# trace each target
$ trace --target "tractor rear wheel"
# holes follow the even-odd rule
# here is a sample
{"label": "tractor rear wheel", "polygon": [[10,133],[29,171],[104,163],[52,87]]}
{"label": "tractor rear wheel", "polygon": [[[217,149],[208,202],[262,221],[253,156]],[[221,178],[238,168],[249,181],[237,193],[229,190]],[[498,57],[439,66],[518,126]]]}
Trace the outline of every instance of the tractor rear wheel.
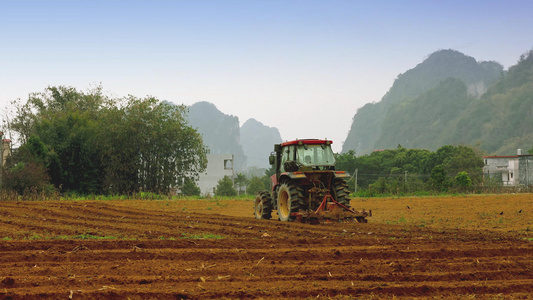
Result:
{"label": "tractor rear wheel", "polygon": [[336,197],[336,201],[347,206],[348,207],[350,207],[350,202],[349,193],[348,187],[345,180],[343,179],[338,178],[334,180],[334,188]]}
{"label": "tractor rear wheel", "polygon": [[257,194],[255,201],[255,209],[254,213],[256,219],[271,219],[271,214],[273,206],[272,204],[272,200],[270,196],[270,192],[262,191]]}
{"label": "tractor rear wheel", "polygon": [[279,187],[277,197],[278,205],[277,210],[280,221],[293,221],[297,218],[295,216],[291,216],[291,213],[299,212],[301,199],[300,198],[301,193],[294,183],[287,182],[289,183],[284,183]]}

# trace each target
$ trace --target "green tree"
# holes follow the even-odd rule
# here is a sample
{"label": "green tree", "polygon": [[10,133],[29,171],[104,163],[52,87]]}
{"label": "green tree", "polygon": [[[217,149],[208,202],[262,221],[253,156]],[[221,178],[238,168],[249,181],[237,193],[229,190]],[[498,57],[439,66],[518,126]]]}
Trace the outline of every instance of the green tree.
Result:
{"label": "green tree", "polygon": [[[73,88],[63,87],[49,87],[42,93],[31,94],[26,105],[19,105],[17,109],[18,115],[11,119],[10,128],[22,137],[23,144],[21,148],[26,146],[33,159],[45,166],[52,183],[66,191],[72,191],[84,194],[91,193],[132,193],[140,190],[167,193],[170,187],[176,186],[184,178],[196,178],[201,171],[205,169],[207,163],[205,146],[199,133],[188,124],[185,117],[186,111],[185,107],[162,103],[154,98],[139,99],[132,96],[122,99],[110,99],[104,96],[100,87],[86,93],[80,92]],[[32,137],[44,143],[43,148]]]}
{"label": "green tree", "polygon": [[58,167],[57,156],[54,151],[49,151],[46,145],[36,136],[32,134],[27,142],[20,147],[10,156],[6,160],[6,167],[4,172],[3,188],[16,191],[21,194],[28,190],[32,190],[40,192],[46,190],[51,192],[54,188],[50,184],[50,174],[55,174],[59,171],[55,169]]}
{"label": "green tree", "polygon": [[[27,145],[34,158],[39,158],[47,169],[51,181],[57,187],[61,187],[65,190],[72,190],[84,193],[100,192],[101,172],[101,162],[95,142],[96,130],[96,123],[99,108],[103,103],[103,98],[99,89],[94,90],[91,94],[87,95],[79,92],[72,88],[60,87],[49,87],[42,93],[35,93],[31,94],[26,104],[19,107],[17,116],[13,118],[10,129],[18,133],[24,145]],[[47,146],[39,150],[39,145],[35,143],[35,136]],[[42,152],[46,148],[47,153]]]}
{"label": "green tree", "polygon": [[215,195],[220,196],[236,196],[238,192],[234,189],[232,180],[229,176],[225,175],[220,181],[219,179],[216,189]]}
{"label": "green tree", "polygon": [[199,133],[188,124],[185,118],[185,107],[171,105],[152,98],[139,99],[131,96],[126,99],[124,108],[111,108],[105,115],[106,130],[102,134],[107,142],[104,151],[104,157],[106,162],[105,181],[106,189],[121,193],[142,189],[142,190],[167,193],[169,187],[178,185],[179,179],[187,177],[195,178],[207,166],[206,149]]}
{"label": "green tree", "polygon": [[440,148],[432,155],[430,161],[435,165],[443,165],[446,175],[451,178],[459,172],[466,171],[474,184],[479,184],[483,179],[482,169],[484,165],[482,157],[471,148],[466,146],[455,146],[447,145]]}
{"label": "green tree", "polygon": [[261,177],[253,176],[250,180],[248,185],[246,189],[246,193],[250,195],[254,195],[260,191],[266,190],[265,187],[263,179]]}
{"label": "green tree", "polygon": [[386,178],[382,177],[379,177],[378,180],[369,186],[370,190],[377,192],[379,194],[383,194],[387,192],[389,188]]}
{"label": "green tree", "polygon": [[528,150],[528,154],[533,155],[533,146],[532,148]]}
{"label": "green tree", "polygon": [[51,191],[48,174],[46,172],[43,166],[34,162],[20,162],[8,170],[4,170],[2,177],[2,187],[6,189],[15,191],[21,195],[27,192],[34,192]]}
{"label": "green tree", "polygon": [[354,150],[349,150],[348,152],[340,154],[335,154],[335,158],[336,162],[335,166],[336,170],[341,170],[353,173],[357,167],[357,159],[356,154]]}
{"label": "green tree", "polygon": [[237,173],[236,177],[235,178],[235,185],[237,188],[238,195],[241,195],[241,191],[242,192],[246,190],[246,185],[248,184],[248,180],[245,175],[241,173]]}
{"label": "green tree", "polygon": [[57,155],[59,165],[55,168],[62,171],[50,174],[52,181],[57,187],[61,186],[64,190],[82,193],[102,193],[102,162],[100,159],[100,151],[96,143],[97,127],[96,121],[91,119],[86,113],[78,111],[65,112],[58,113],[50,119],[41,119],[36,126],[36,134],[43,141],[47,142],[47,147],[54,150]]}
{"label": "green tree", "polygon": [[193,180],[189,178],[184,179],[184,183],[181,189],[181,194],[185,196],[200,196],[201,192],[200,188],[199,188]]}
{"label": "green tree", "polygon": [[455,183],[459,186],[462,191],[465,191],[472,186],[471,180],[466,171],[462,171],[457,174],[454,179],[455,179]]}
{"label": "green tree", "polygon": [[445,169],[443,165],[436,165],[432,170],[430,180],[431,178],[431,183],[434,189],[438,191],[444,191],[448,188],[449,184],[445,170]]}
{"label": "green tree", "polygon": [[276,174],[275,163],[273,166],[272,164],[270,168],[265,170],[265,172],[264,176],[268,178],[269,178],[273,175]]}

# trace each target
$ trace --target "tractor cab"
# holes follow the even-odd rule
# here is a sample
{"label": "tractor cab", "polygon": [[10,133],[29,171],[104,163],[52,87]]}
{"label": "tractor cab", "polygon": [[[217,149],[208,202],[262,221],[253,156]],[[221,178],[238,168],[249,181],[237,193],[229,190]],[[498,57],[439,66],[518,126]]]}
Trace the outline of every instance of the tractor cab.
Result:
{"label": "tractor cab", "polygon": [[296,140],[294,141],[286,142],[275,146],[275,150],[271,155],[269,160],[271,165],[276,165],[276,173],[303,171],[322,170],[334,170],[335,160],[333,152],[331,148],[331,141],[325,140]]}

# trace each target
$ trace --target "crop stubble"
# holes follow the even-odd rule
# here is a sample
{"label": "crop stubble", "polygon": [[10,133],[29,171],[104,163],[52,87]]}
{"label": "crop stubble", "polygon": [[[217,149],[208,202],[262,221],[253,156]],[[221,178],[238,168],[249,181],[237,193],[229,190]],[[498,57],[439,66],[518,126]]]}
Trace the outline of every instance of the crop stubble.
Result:
{"label": "crop stubble", "polygon": [[367,224],[332,222],[314,225],[253,219],[252,202],[237,200],[90,201],[0,202],[0,292],[0,299],[40,299],[44,297],[68,299],[204,299],[224,298],[301,299],[332,298],[337,299],[406,298],[461,298],[491,299],[500,297],[529,298],[533,291],[533,246],[529,229],[533,207],[530,194],[514,195],[431,198],[408,198],[358,199],[351,202],[355,208],[373,208],[374,214]]}

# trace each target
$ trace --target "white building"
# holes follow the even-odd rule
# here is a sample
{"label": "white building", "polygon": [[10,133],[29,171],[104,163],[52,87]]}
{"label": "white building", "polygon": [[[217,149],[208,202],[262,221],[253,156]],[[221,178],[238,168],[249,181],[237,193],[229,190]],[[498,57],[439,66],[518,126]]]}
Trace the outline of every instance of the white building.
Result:
{"label": "white building", "polygon": [[522,150],[518,148],[517,155],[511,156],[483,156],[485,166],[483,168],[484,178],[490,178],[499,182],[500,180],[504,186],[514,186],[523,185],[527,186],[533,184],[533,155],[522,155]]}
{"label": "white building", "polygon": [[233,181],[234,177],[234,158],[233,154],[207,154],[207,161],[208,161],[206,170],[202,173],[199,174],[199,179],[197,184],[201,191],[201,195],[205,196],[210,195],[214,195],[218,181],[222,179],[225,176],[229,176]]}

